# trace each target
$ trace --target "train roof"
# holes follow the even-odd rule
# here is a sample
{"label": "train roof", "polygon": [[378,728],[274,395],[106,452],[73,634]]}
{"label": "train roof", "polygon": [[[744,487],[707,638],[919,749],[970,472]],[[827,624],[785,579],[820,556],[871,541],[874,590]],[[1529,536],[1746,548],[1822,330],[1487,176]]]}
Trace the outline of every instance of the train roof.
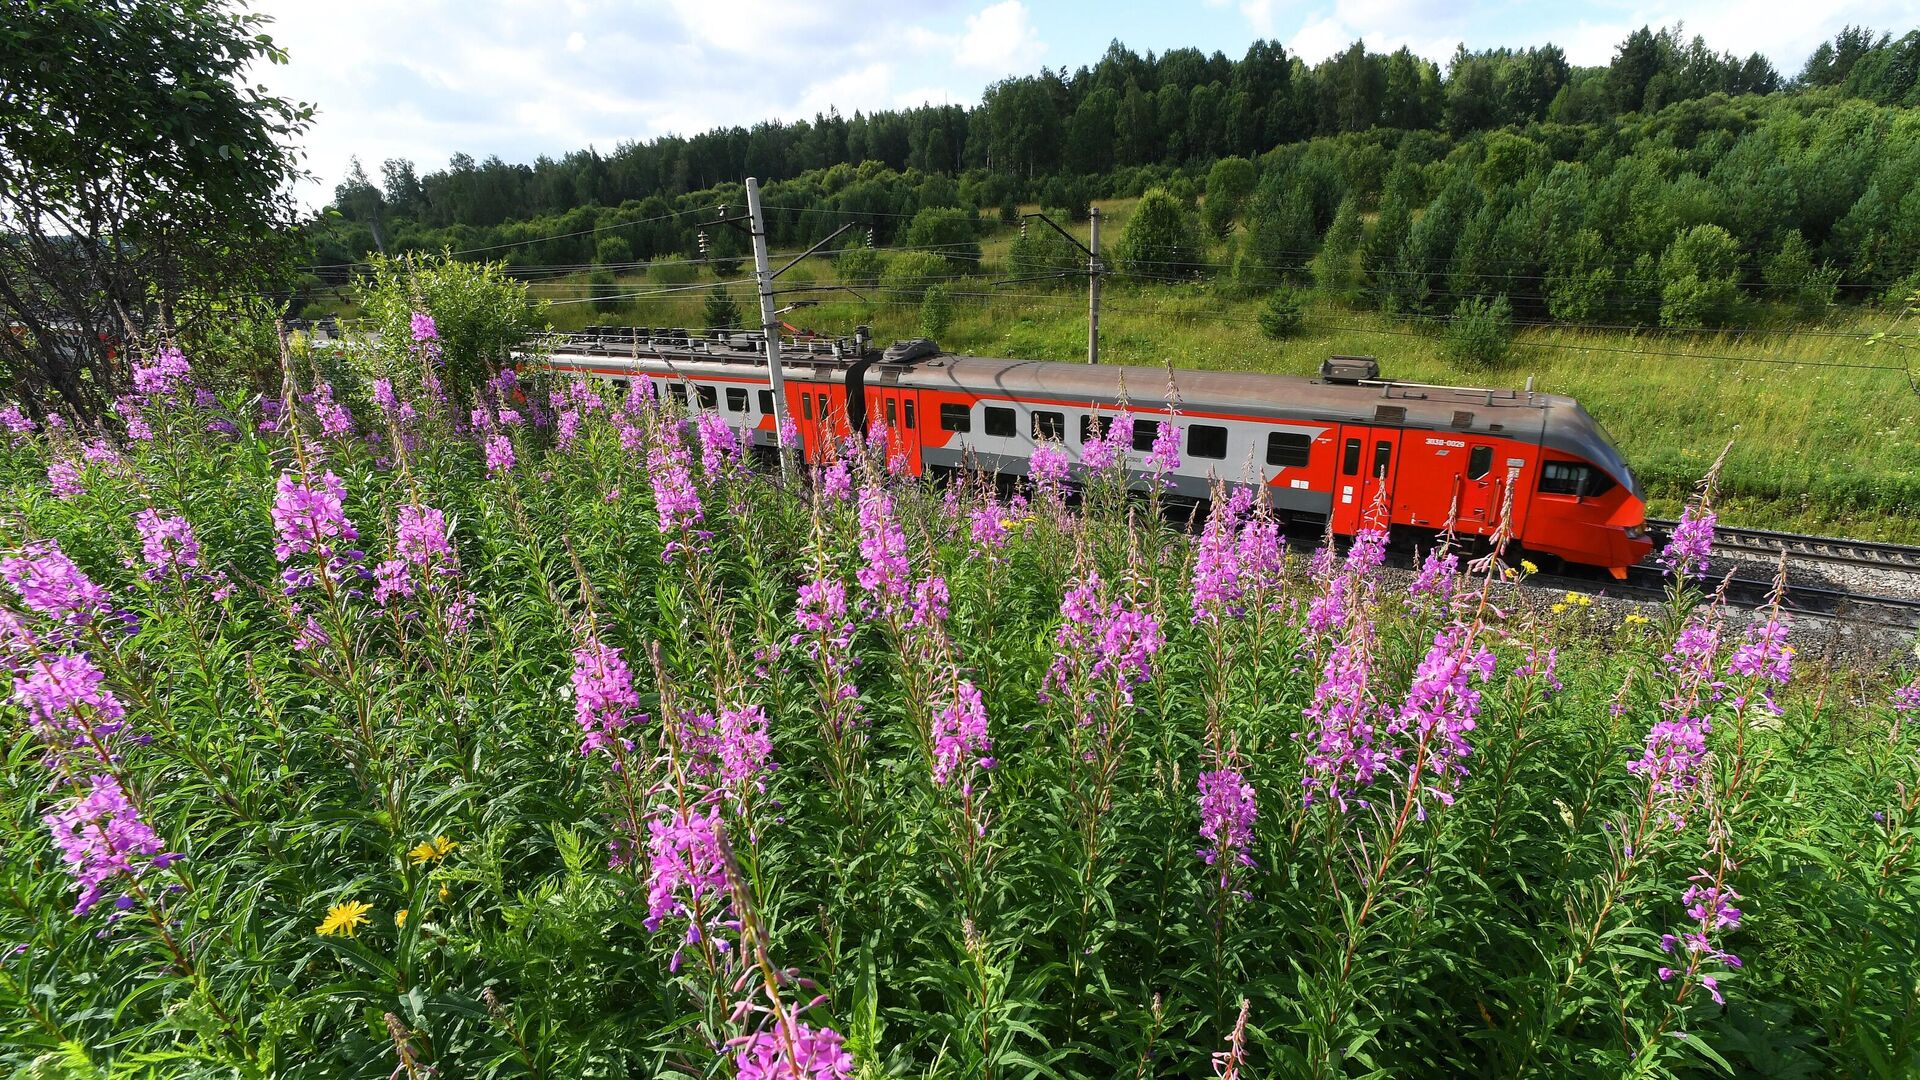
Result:
{"label": "train roof", "polygon": [[[1195,415],[1214,413],[1329,422],[1374,424],[1534,441],[1602,467],[1638,497],[1645,495],[1614,442],[1572,397],[1523,390],[1439,386],[1382,380],[1344,381],[1253,372],[1181,368],[1172,373],[1183,411]],[[1115,407],[1124,395],[1141,410],[1158,411],[1164,398],[1169,373],[1163,368],[994,358],[937,352],[930,343],[918,350],[890,349],[883,355],[867,348],[863,338],[783,342],[783,366],[788,378],[838,378],[858,359],[872,360],[865,378],[869,383],[1057,402],[1065,406]],[[764,364],[761,334],[703,335],[685,330],[644,332],[613,329],[553,342],[553,358],[664,360],[695,379],[704,373],[737,375],[742,365]]]}

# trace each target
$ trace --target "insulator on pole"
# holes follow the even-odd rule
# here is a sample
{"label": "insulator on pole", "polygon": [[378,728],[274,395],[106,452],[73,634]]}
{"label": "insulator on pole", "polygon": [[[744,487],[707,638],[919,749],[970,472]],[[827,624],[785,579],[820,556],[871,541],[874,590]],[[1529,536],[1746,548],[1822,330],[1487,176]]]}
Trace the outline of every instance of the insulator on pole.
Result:
{"label": "insulator on pole", "polygon": [[866,230],[866,246],[870,248],[875,247],[875,229],[870,225]]}
{"label": "insulator on pole", "polygon": [[704,228],[698,231],[698,248],[702,259],[707,258],[709,254],[709,239],[708,234]]}

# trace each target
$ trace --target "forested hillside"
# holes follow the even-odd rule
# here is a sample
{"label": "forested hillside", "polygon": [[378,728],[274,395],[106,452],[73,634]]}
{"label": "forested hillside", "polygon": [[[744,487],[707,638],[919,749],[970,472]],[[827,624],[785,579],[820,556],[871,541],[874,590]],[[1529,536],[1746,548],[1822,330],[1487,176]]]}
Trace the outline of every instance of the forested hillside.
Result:
{"label": "forested hillside", "polygon": [[[1371,54],[1360,44],[1311,68],[1273,42],[1256,42],[1240,61],[1185,48],[1143,57],[1115,42],[1097,65],[1000,81],[977,107],[941,106],[677,135],[523,165],[461,157],[424,176],[409,161],[386,161],[378,187],[357,171],[336,189],[336,210],[313,227],[314,264],[320,280],[337,281],[370,252],[453,249],[529,266],[631,269],[636,262],[712,256],[725,263],[744,254],[738,238],[721,229],[701,253],[696,224],[712,205],[741,202],[740,177],[769,180],[775,243],[800,244],[858,218],[882,245],[903,240],[915,212],[930,206],[1006,212],[1017,202],[1081,211],[1093,198],[1134,196],[1161,184],[1188,201],[1208,193],[1206,225],[1226,236],[1242,226],[1241,275],[1263,280],[1304,271],[1348,199],[1351,218],[1334,232],[1343,243],[1378,212],[1361,272],[1397,275],[1388,303],[1418,309],[1452,293],[1500,291],[1557,316],[1657,317],[1633,286],[1652,280],[1674,237],[1703,225],[1680,255],[1713,276],[1735,258],[1742,283],[1773,277],[1820,295],[1884,289],[1903,278],[1920,225],[1920,203],[1902,203],[1919,166],[1903,111],[1920,101],[1920,30],[1898,38],[1852,27],[1816,51],[1798,77],[1786,79],[1763,57],[1714,53],[1701,38],[1643,28],[1621,43],[1608,67],[1571,67],[1557,47],[1455,53],[1444,69],[1407,51]],[[1257,162],[1250,189],[1209,190],[1211,167],[1236,156]],[[1498,289],[1459,286],[1501,276]]]}

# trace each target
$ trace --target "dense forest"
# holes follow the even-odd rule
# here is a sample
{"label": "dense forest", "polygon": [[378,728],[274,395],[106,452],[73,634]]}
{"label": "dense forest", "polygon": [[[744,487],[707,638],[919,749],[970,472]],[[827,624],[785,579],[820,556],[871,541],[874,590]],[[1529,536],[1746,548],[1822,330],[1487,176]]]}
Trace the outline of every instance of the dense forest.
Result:
{"label": "dense forest", "polygon": [[[1455,53],[1444,69],[1407,51],[1371,53],[1361,43],[1311,68],[1273,42],[1256,42],[1241,61],[1186,48],[1142,56],[1115,42],[1097,65],[999,81],[976,107],[940,106],[677,135],[523,165],[456,156],[446,169],[420,175],[409,161],[387,160],[378,186],[357,165],[311,230],[314,284],[339,282],[374,251],[446,250],[527,268],[633,273],[648,264],[706,262],[730,277],[745,249],[732,229],[700,230],[716,205],[742,203],[741,176],[763,179],[774,244],[791,248],[854,221],[878,247],[933,247],[964,260],[966,227],[982,212],[1012,220],[1020,202],[1083,218],[1089,201],[1163,191],[1183,207],[1192,240],[1160,246],[1163,257],[1119,260],[1137,278],[1219,277],[1255,289],[1297,280],[1398,312],[1452,312],[1465,297],[1505,295],[1520,318],[1724,326],[1748,299],[1766,298],[1811,316],[1838,299],[1871,299],[1908,286],[1920,254],[1920,30],[1897,37],[1851,27],[1817,49],[1797,77],[1785,78],[1763,57],[1714,53],[1700,37],[1642,27],[1620,44],[1607,67],[1572,67],[1556,46]],[[1047,263],[1047,253],[1028,244],[1027,262]]]}

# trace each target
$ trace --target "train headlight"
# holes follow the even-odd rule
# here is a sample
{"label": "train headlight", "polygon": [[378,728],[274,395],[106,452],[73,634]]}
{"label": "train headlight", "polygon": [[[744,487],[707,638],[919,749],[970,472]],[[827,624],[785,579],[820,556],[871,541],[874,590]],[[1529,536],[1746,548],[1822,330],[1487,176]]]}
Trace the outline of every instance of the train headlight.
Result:
{"label": "train headlight", "polygon": [[1642,524],[1626,527],[1624,531],[1626,537],[1631,540],[1641,540],[1648,539],[1650,535],[1648,527],[1643,523]]}

